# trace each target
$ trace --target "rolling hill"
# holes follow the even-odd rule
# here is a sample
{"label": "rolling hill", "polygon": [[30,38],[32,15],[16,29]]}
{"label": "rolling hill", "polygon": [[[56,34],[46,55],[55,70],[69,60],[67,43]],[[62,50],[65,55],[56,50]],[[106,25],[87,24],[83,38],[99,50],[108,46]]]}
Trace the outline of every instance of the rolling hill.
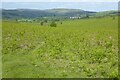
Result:
{"label": "rolling hill", "polygon": [[94,17],[105,16],[114,15],[118,15],[118,11],[110,11],[98,12],[86,11],[79,9],[70,9],[60,8],[56,8],[54,9],[49,9],[43,10],[29,9],[13,9],[5,10],[7,9],[2,9],[2,18],[5,19],[11,19],[26,18],[33,18],[48,17],[72,17],[77,16],[78,17],[79,16],[80,17],[88,15]]}
{"label": "rolling hill", "polygon": [[95,13],[97,12],[83,11],[85,10],[75,9],[52,9],[40,10],[26,9],[18,9],[10,10],[2,9],[2,15],[3,19],[7,19],[5,18],[9,19],[24,18],[30,18],[45,17],[56,16],[60,17],[61,16],[66,17],[75,16],[90,15],[94,13]]}

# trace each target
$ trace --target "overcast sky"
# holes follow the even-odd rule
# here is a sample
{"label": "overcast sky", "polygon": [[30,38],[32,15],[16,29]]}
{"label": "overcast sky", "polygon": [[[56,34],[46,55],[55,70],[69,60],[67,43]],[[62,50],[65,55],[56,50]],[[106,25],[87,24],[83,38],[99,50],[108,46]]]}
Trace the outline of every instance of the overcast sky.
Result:
{"label": "overcast sky", "polygon": [[2,0],[2,2],[116,2],[120,1],[120,0]]}
{"label": "overcast sky", "polygon": [[118,9],[118,0],[103,0],[105,1],[101,0],[68,0],[70,1],[66,0],[15,0],[17,1],[13,0],[3,0],[2,3],[2,8],[7,9],[19,9],[17,8],[22,9],[43,9],[41,10],[46,9],[59,8],[63,8],[76,9],[80,9],[90,11],[98,11],[96,12],[101,11],[116,10]]}

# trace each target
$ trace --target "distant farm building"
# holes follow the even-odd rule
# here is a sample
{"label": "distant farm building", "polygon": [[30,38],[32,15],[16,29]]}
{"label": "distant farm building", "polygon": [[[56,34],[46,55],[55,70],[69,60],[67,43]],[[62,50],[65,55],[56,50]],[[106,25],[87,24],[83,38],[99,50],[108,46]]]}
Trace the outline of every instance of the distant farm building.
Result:
{"label": "distant farm building", "polygon": [[70,19],[80,19],[82,17],[70,17]]}
{"label": "distant farm building", "polygon": [[16,21],[20,22],[33,22],[33,20],[27,19],[21,19]]}

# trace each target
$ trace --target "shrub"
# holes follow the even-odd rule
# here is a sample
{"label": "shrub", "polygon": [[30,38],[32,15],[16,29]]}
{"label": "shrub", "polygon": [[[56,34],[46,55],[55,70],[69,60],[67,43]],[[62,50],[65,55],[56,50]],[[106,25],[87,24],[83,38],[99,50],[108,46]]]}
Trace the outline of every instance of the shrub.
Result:
{"label": "shrub", "polygon": [[115,17],[113,15],[113,20],[115,20]]}
{"label": "shrub", "polygon": [[47,23],[47,20],[45,20],[43,21]]}
{"label": "shrub", "polygon": [[40,26],[43,26],[43,22],[39,23],[42,25]]}
{"label": "shrub", "polygon": [[52,27],[56,27],[58,25],[54,22],[53,22],[49,25]]}

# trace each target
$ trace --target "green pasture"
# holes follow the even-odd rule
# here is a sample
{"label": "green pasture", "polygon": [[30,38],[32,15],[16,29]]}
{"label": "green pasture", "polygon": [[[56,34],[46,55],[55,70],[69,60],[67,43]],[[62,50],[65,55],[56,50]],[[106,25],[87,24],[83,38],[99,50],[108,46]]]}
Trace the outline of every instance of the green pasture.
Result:
{"label": "green pasture", "polygon": [[2,68],[3,72],[2,77],[5,78],[83,78],[90,77],[95,78],[95,77],[99,78],[118,77],[118,19],[116,16],[114,20],[110,17],[104,17],[106,18],[101,18],[95,19],[97,18],[69,20],[62,21],[61,25],[61,21],[57,22],[57,27],[51,27],[47,25],[41,26],[40,23],[27,23],[23,22],[7,21],[3,21],[2,30],[2,47],[3,45],[2,52]]}

